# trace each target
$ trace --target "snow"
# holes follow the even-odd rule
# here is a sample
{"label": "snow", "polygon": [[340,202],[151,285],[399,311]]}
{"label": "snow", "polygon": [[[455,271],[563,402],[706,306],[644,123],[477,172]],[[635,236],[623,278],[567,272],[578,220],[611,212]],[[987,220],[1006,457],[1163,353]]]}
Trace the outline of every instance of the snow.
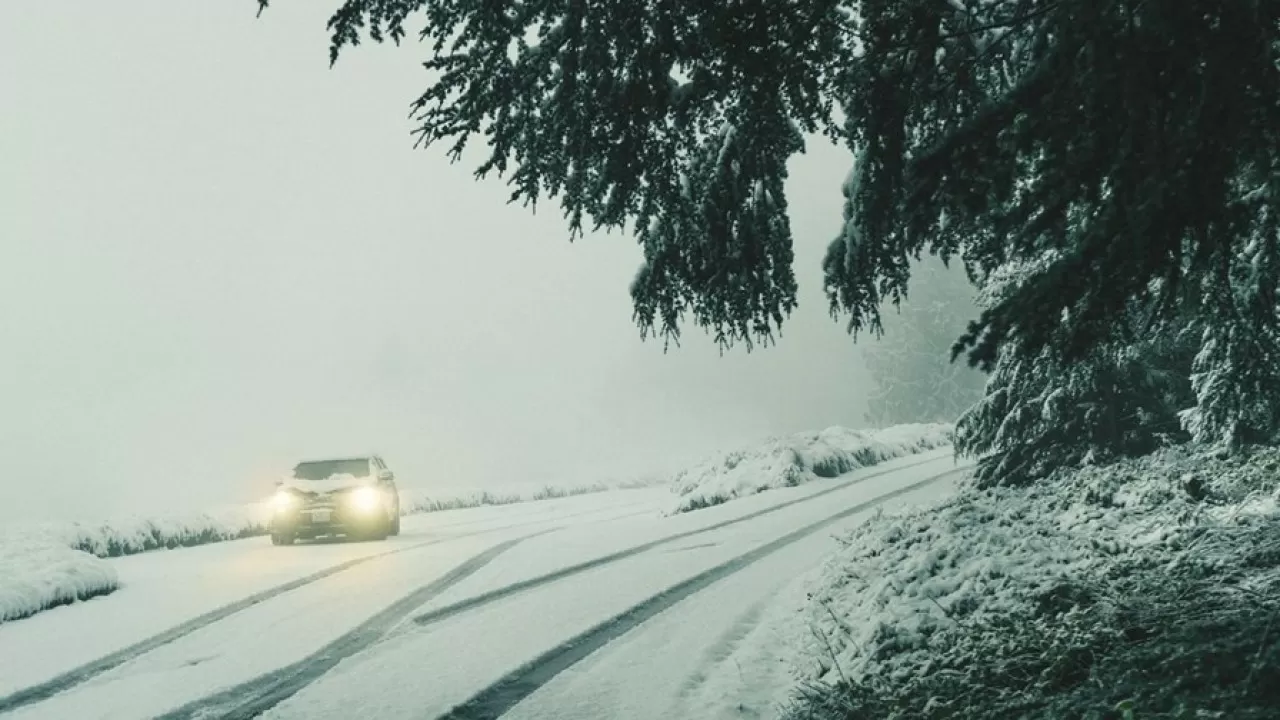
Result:
{"label": "snow", "polygon": [[[587,720],[604,717],[623,717],[636,719],[699,718],[714,720],[749,717],[772,718],[788,698],[791,682],[786,661],[797,634],[803,633],[804,574],[837,548],[832,534],[864,522],[869,513],[856,515],[785,548],[687,598],[554,678],[502,717],[512,720]],[[949,488],[927,487],[893,503],[929,501],[945,494]],[[733,548],[739,551],[750,549],[745,545]]]}
{"label": "snow", "polygon": [[531,502],[624,489],[636,489],[665,484],[666,478],[659,476],[643,476],[630,479],[578,483],[539,485],[519,482],[489,485],[483,488],[463,486],[435,485],[400,489],[401,511],[404,515],[455,509]]}
{"label": "snow", "polygon": [[375,478],[367,476],[358,478],[348,473],[338,473],[322,480],[299,479],[292,476],[284,476],[280,481],[280,489],[292,489],[314,493],[330,493],[342,490],[375,484]]}
{"label": "snow", "polygon": [[1260,521],[1280,522],[1280,450],[1265,450],[1246,460],[1224,458],[1202,450],[1171,448],[1149,457],[1061,474],[1028,488],[965,489],[941,504],[884,514],[851,532],[810,583],[812,599],[805,613],[811,631],[792,659],[793,671],[803,683],[832,684],[845,681],[870,687],[929,676],[930,668],[955,666],[948,632],[965,628],[1004,627],[1045,628],[1046,619],[1072,610],[1091,579],[1126,576],[1136,568],[1163,568],[1186,559],[1192,546],[1202,566],[1240,562],[1235,530]]}
{"label": "snow", "polygon": [[[66,567],[71,557],[79,561],[83,571],[73,575],[58,575],[56,570],[36,581],[27,569],[20,577],[16,570],[6,575],[5,593],[21,593],[25,596],[53,598],[48,602],[4,599],[25,610],[0,612],[0,621],[27,616],[74,599],[82,599],[110,592],[116,585],[91,585],[92,591],[76,585],[78,577],[99,577],[88,574],[91,562],[72,552],[53,557],[57,546],[105,559],[164,549],[186,548],[265,535],[273,509],[269,499],[253,503],[218,507],[206,511],[147,516],[129,515],[104,520],[15,524],[2,529],[6,544],[6,557],[17,557],[35,547],[55,567]],[[618,490],[652,487],[666,481],[658,475],[589,483],[546,485],[511,483],[482,489],[460,486],[440,486],[400,489],[402,516],[520,503],[536,502]],[[320,482],[282,480],[283,485],[327,492],[368,482],[349,475],[336,475]],[[30,588],[46,587],[38,592]]]}
{"label": "snow", "polygon": [[[109,596],[48,611],[19,622],[0,624],[0,697],[42,682],[222,608],[235,611],[189,630],[54,697],[15,710],[14,718],[150,717],[294,663],[316,652],[401,599],[502,543],[521,540],[393,624],[379,642],[349,657],[268,713],[269,717],[418,717],[445,710],[551,647],[711,567],[854,505],[957,467],[948,448],[825,479],[693,513],[664,516],[667,488],[605,492],[520,505],[439,512],[405,518],[402,536],[378,543],[322,543],[278,548],[259,538],[100,560],[118,573],[120,589]],[[683,711],[706,704],[719,708],[706,717],[734,717],[734,697],[762,714],[787,694],[786,640],[799,619],[803,588],[792,581],[831,549],[834,524],[697,592],[601,649],[581,670],[601,681],[573,685],[570,693],[588,693],[592,706],[642,706],[646,698],[662,697],[654,707]],[[411,616],[645,542],[738,518],[747,520],[645,550],[508,596],[423,627]],[[247,605],[240,601],[340,565],[346,568]],[[650,670],[657,647],[669,648],[661,668]],[[943,482],[913,492],[927,496],[947,491]],[[839,521],[847,528],[871,512]],[[562,688],[552,682],[543,691],[558,694]]]}
{"label": "snow", "polygon": [[[273,509],[268,499],[252,503],[219,507],[200,512],[180,513],[146,516],[128,515],[97,521],[85,521],[15,524],[5,528],[6,536],[56,540],[64,545],[103,557],[117,557],[159,549],[171,549],[246,538],[265,534]],[[665,481],[661,478],[638,477],[607,482],[549,485],[515,483],[479,488],[460,486],[436,486],[400,489],[402,515],[538,501],[616,490],[650,487]],[[301,489],[329,491],[364,484],[351,475],[338,475],[323,481],[294,481]]]}
{"label": "snow", "polygon": [[[795,505],[770,512],[767,520],[746,522],[733,536],[737,544],[729,549],[741,548],[784,527],[794,527],[813,515],[804,501],[852,481],[857,490],[834,492],[833,496],[866,499],[895,489],[903,485],[955,467],[954,458],[949,449],[888,462],[876,471],[900,470],[866,479],[871,470],[857,470],[838,478],[821,478],[805,485],[755,495],[695,513],[682,513],[664,517],[658,509],[614,521],[604,536],[596,528],[568,527],[551,536],[536,538],[510,550],[498,561],[484,568],[426,605],[424,610],[461,601],[515,582],[557,571],[566,567],[679,533],[699,530],[720,523],[737,520],[791,501]],[[678,545],[705,545],[715,539],[696,534]]]}
{"label": "snow", "polygon": [[672,480],[672,490],[679,496],[671,512],[678,513],[701,509],[775,488],[796,486],[820,477],[832,477],[860,468],[951,444],[952,426],[947,424],[907,424],[879,430],[863,431],[840,427],[772,439],[754,447],[716,455],[697,465],[677,473]]}
{"label": "snow", "polygon": [[[264,715],[268,718],[340,718],[360,715],[388,718],[435,717],[544,652],[688,578],[779,537],[803,525],[953,467],[948,454],[926,465],[850,485],[828,496],[830,500],[797,504],[748,522],[724,527],[516,594],[422,628],[408,621],[372,651],[349,657],[317,681]],[[696,594],[621,637],[529,697],[505,716],[524,717],[705,717],[704,712],[685,712],[698,697],[726,699],[733,684],[745,682],[733,662],[748,662],[752,676],[785,684],[754,688],[754,701],[765,708],[787,692],[778,644],[788,634],[762,621],[794,616],[796,589],[784,594],[781,587],[832,548],[831,530],[823,530]],[[541,561],[537,573],[579,562],[588,552],[582,541],[594,539],[596,557],[633,542],[671,533],[675,525],[713,525],[715,512],[738,512],[737,503],[703,513],[665,517],[652,513],[594,528],[572,528],[525,541],[421,609],[426,612],[529,577],[529,564]],[[944,483],[914,491],[916,503],[932,499],[948,490]],[[774,497],[758,497],[748,500],[775,504],[809,488],[791,488]],[[841,521],[847,528],[869,515],[870,511]]]}
{"label": "snow", "polygon": [[30,616],[45,609],[114,592],[118,585],[118,578],[114,567],[102,559],[81,551],[72,549],[54,539],[25,537],[0,537],[0,623]]}
{"label": "snow", "polygon": [[176,642],[164,645],[63,695],[16,713],[16,717],[48,718],[107,717],[130,718],[155,717],[195,698],[205,696],[300,660],[341,636],[358,622],[378,612],[412,588],[436,580],[463,559],[503,540],[504,534],[464,538],[445,547],[434,546],[380,558],[315,582],[305,593],[289,593],[198,630]]}
{"label": "snow", "polygon": [[[457,562],[477,547],[471,537],[494,543],[511,533],[523,534],[556,525],[598,522],[645,507],[656,508],[665,494],[657,489],[604,493],[519,506],[465,509],[405,518],[401,535],[383,542],[317,543],[277,548],[261,537],[178,550],[150,552],[98,561],[119,577],[119,589],[111,595],[47,611],[18,622],[0,623],[0,697],[51,678],[236,601],[347,562],[408,548],[428,540],[440,540],[436,544],[369,562],[237,613],[276,618],[304,607],[333,605],[336,611],[352,611],[347,599],[337,600],[330,593],[354,595],[370,606],[393,601],[398,593],[385,590],[434,572],[443,563]],[[279,631],[259,625],[257,632],[265,644],[284,644],[283,653],[297,652],[306,639],[282,639]],[[320,633],[349,629],[350,625],[327,616]],[[227,632],[229,617],[206,631]],[[95,712],[77,711],[61,717],[99,716]],[[240,657],[232,647],[223,647],[229,660]],[[206,632],[187,642],[210,642]],[[237,670],[227,669],[224,674],[236,676]],[[282,656],[261,651],[274,660]],[[39,652],[16,651],[39,647]],[[172,646],[191,649],[190,643]],[[205,671],[214,666],[201,662]]]}

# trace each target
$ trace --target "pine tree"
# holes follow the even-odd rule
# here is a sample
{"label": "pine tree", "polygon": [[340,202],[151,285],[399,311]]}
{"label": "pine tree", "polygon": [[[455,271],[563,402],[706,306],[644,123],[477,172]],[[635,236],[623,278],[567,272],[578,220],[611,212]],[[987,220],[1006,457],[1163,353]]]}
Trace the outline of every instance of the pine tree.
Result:
{"label": "pine tree", "polygon": [[[960,417],[956,427],[956,446],[958,453],[979,458],[976,476],[982,484],[1022,484],[1048,475],[1055,470],[1145,454],[1165,445],[1188,439],[1178,415],[1197,400],[1192,387],[1192,363],[1200,340],[1196,328],[1172,324],[1145,328],[1144,319],[1150,314],[1135,305],[1114,328],[1112,335],[1069,363],[1049,348],[1029,355],[1010,343],[1001,348],[983,398]],[[1034,263],[1009,263],[987,277],[979,302],[986,308],[999,304],[1026,276],[1039,272],[1052,261],[1046,258]]]}
{"label": "pine tree", "polygon": [[735,0],[699,2],[668,0],[344,0],[330,21],[332,60],[363,39],[402,41],[411,18],[431,48],[428,87],[412,105],[421,144],[447,143],[456,159],[471,139],[483,139],[489,150],[476,175],[506,175],[516,202],[557,198],[574,234],[586,228],[632,229],[646,257],[631,289],[641,334],[675,339],[688,320],[708,330],[724,345],[770,341],[796,302],[785,185],[787,159],[804,149],[804,135],[820,132],[862,153],[848,224],[823,266],[832,312],[846,317],[850,332],[881,332],[881,309],[903,299],[915,259],[926,253],[961,261],[974,278],[1014,263],[1035,263],[973,322],[954,349],[1001,378],[1012,409],[1040,396],[1019,368],[1100,368],[1072,391],[1082,398],[1135,380],[1120,344],[1150,328],[1197,326],[1204,333],[1195,364],[1195,403],[1181,416],[1196,439],[1234,443],[1275,433],[1280,321],[1275,304],[1280,210],[1280,2],[1269,0]]}
{"label": "pine tree", "polygon": [[[480,135],[491,151],[477,173],[508,173],[515,201],[558,197],[573,229],[632,226],[646,252],[646,264],[634,287],[640,327],[674,337],[685,312],[728,342],[768,338],[795,303],[784,185],[786,159],[803,149],[802,132],[824,131],[867,154],[856,204],[860,242],[846,244],[843,262],[827,263],[828,292],[854,330],[877,326],[882,301],[899,297],[909,277],[909,257],[927,250],[988,271],[1010,259],[1028,259],[1054,248],[1058,259],[983,314],[965,340],[977,362],[991,363],[1001,342],[1017,334],[1028,353],[1051,345],[1075,353],[1087,351],[1130,300],[1150,294],[1151,280],[1164,279],[1157,311],[1169,319],[1222,264],[1255,241],[1274,254],[1275,234],[1264,231],[1280,210],[1280,6],[1269,0],[1206,0],[1154,3],[1143,0],[742,0],[696,3],[667,0],[536,0],[496,3],[479,0],[345,0],[331,19],[331,60],[363,38],[402,40],[409,18],[423,21],[432,81],[414,105],[422,143],[449,142],[455,152]],[[838,106],[847,118],[842,128],[832,119]]]}

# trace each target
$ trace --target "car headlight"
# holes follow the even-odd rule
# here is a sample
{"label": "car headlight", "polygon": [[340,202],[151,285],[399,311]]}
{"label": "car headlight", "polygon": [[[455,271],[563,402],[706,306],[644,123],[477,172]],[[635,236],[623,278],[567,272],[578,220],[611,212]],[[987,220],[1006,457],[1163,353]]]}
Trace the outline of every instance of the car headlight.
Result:
{"label": "car headlight", "polygon": [[282,512],[292,507],[296,504],[297,500],[296,496],[292,493],[283,490],[276,493],[272,500],[272,504],[277,512]]}
{"label": "car headlight", "polygon": [[365,512],[373,511],[379,507],[381,503],[381,496],[377,489],[370,487],[360,487],[353,491],[351,495],[351,503],[354,508],[360,511]]}

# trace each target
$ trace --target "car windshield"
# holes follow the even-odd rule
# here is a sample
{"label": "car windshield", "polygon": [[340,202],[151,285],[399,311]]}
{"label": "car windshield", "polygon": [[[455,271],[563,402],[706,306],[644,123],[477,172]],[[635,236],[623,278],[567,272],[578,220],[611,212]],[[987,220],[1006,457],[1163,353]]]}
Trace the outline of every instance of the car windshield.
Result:
{"label": "car windshield", "polygon": [[296,479],[316,481],[324,480],[334,475],[351,475],[355,477],[365,477],[370,475],[369,461],[365,459],[343,459],[300,463],[294,469],[293,474]]}

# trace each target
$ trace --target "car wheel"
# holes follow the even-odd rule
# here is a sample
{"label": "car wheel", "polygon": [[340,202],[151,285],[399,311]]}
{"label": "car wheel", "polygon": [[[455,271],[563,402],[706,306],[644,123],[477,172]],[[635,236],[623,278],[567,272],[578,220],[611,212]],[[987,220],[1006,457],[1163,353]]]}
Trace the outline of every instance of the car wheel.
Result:
{"label": "car wheel", "polygon": [[398,536],[400,533],[401,518],[397,511],[391,523],[390,536]]}
{"label": "car wheel", "polygon": [[284,546],[293,545],[295,537],[292,534],[272,533],[271,535],[272,545]]}

